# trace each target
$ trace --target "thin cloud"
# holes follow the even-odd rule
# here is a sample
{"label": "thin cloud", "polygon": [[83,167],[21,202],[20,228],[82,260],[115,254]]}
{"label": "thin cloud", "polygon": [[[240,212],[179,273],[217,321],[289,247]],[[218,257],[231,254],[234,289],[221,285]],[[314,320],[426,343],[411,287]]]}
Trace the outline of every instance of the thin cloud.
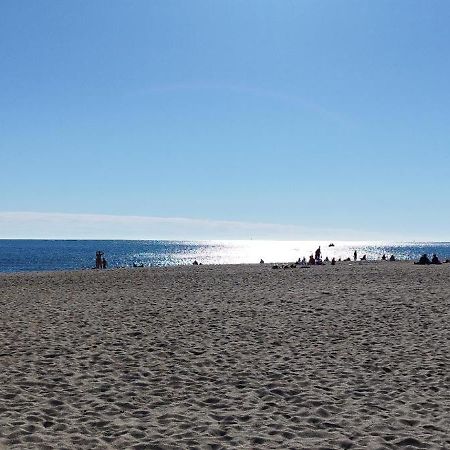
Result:
{"label": "thin cloud", "polygon": [[274,100],[287,104],[299,107],[323,116],[346,127],[354,125],[354,121],[347,117],[345,117],[340,113],[330,110],[314,102],[309,101],[296,95],[289,94],[284,92],[244,85],[215,83],[174,83],[170,84],[164,84],[151,86],[139,91],[138,95],[160,94],[193,91],[226,91],[239,94],[247,95]]}
{"label": "thin cloud", "polygon": [[380,236],[370,233],[357,233],[351,230],[322,229],[310,228],[294,225],[201,219],[177,217],[133,216],[29,212],[0,212],[0,238],[7,239],[160,239],[183,240],[224,239],[268,239],[291,240],[326,239],[379,239]]}

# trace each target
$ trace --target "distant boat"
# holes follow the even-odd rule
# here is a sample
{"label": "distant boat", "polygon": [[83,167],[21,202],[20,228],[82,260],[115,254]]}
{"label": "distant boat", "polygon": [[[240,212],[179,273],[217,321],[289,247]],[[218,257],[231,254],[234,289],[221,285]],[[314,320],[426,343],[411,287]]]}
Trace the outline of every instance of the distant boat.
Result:
{"label": "distant boat", "polygon": [[329,246],[330,247],[334,247],[334,243],[330,243]]}

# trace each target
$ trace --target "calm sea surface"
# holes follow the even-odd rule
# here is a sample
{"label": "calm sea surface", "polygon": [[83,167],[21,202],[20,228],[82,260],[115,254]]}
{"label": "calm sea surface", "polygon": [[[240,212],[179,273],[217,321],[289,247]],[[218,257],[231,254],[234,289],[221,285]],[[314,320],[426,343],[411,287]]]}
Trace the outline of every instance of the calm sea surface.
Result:
{"label": "calm sea surface", "polygon": [[146,266],[167,266],[191,264],[195,260],[204,264],[257,263],[262,259],[266,262],[285,262],[294,261],[303,256],[308,257],[320,244],[323,257],[345,258],[353,255],[355,249],[358,253],[358,257],[366,254],[369,260],[380,259],[384,252],[388,257],[393,253],[397,259],[415,260],[424,253],[435,253],[442,259],[450,258],[450,242],[419,242],[409,243],[357,242],[341,241],[330,247],[329,242],[307,241],[174,241],[72,240],[0,240],[0,272],[61,270],[91,268],[95,265],[95,252],[99,250],[103,251],[110,267],[129,267],[134,263]]}

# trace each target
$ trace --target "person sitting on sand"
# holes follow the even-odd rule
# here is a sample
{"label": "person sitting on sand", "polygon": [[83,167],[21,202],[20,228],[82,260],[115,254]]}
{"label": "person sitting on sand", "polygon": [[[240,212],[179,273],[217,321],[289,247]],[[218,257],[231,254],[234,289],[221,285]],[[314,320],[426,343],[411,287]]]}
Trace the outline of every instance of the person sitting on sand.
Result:
{"label": "person sitting on sand", "polygon": [[381,260],[386,261],[387,258],[385,254],[383,254],[381,258]]}
{"label": "person sitting on sand", "polygon": [[328,255],[324,260],[325,262],[329,262],[329,260]]}
{"label": "person sitting on sand", "polygon": [[336,263],[336,261],[334,257],[333,257],[331,261],[331,265],[335,265]]}
{"label": "person sitting on sand", "polygon": [[316,263],[313,255],[310,255],[310,257],[308,263],[310,265],[315,265],[315,263]]}
{"label": "person sitting on sand", "polygon": [[367,259],[366,253],[365,256],[364,254],[362,258],[361,256],[361,261],[366,261]]}
{"label": "person sitting on sand", "polygon": [[427,265],[431,264],[431,262],[427,255],[428,254],[423,254],[420,258],[418,262],[417,262],[413,264],[423,265]]}
{"label": "person sitting on sand", "polygon": [[264,260],[262,259],[260,259],[260,264],[264,264]]}
{"label": "person sitting on sand", "polygon": [[442,264],[440,260],[439,259],[436,254],[433,254],[431,261],[431,264]]}
{"label": "person sitting on sand", "polygon": [[194,260],[193,265],[197,265],[200,264],[196,261],[198,260]]}
{"label": "person sitting on sand", "polygon": [[394,255],[391,255],[389,259],[389,261],[396,261],[396,259]]}

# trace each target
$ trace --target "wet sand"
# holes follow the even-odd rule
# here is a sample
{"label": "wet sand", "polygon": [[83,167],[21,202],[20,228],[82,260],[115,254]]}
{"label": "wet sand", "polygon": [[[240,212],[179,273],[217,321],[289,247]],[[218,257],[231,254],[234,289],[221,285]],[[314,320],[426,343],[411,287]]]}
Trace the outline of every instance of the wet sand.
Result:
{"label": "wet sand", "polygon": [[277,449],[450,449],[450,264],[426,267],[400,262],[372,263],[340,263],[336,266],[273,270],[270,265],[203,266],[156,269],[128,269],[0,275],[0,447],[39,449],[183,449],[260,448]]}

